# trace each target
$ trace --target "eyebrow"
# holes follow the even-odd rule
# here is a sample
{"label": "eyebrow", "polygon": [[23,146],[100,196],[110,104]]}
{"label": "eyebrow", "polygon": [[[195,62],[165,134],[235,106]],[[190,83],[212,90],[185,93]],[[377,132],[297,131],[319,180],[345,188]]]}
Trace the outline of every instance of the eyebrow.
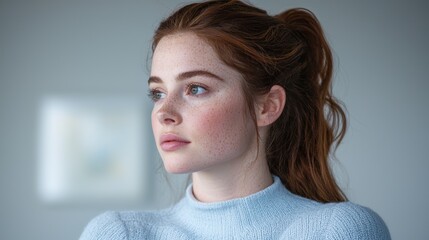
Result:
{"label": "eyebrow", "polygon": [[[194,71],[189,71],[181,73],[177,76],[176,80],[181,81],[185,79],[191,78],[197,76],[203,76],[216,79],[222,81],[224,81],[224,79],[215,74],[205,70],[192,70]],[[150,76],[148,80],[148,84],[153,83],[159,83],[163,82],[161,78],[156,76]]]}

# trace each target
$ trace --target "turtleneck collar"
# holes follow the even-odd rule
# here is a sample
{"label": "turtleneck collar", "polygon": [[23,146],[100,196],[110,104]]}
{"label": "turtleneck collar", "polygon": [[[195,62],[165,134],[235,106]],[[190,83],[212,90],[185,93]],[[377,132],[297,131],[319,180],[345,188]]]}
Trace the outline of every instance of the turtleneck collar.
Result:
{"label": "turtleneck collar", "polygon": [[173,210],[176,214],[171,217],[178,218],[179,222],[192,229],[199,226],[207,226],[207,231],[220,232],[236,232],[241,229],[245,231],[251,228],[257,228],[263,226],[276,226],[275,219],[293,214],[295,208],[293,207],[296,196],[288,191],[283,185],[277,176],[273,176],[273,183],[265,189],[245,197],[218,202],[206,203],[198,201],[194,196],[192,192],[192,184],[188,186],[185,197],[175,206]]}
{"label": "turtleneck collar", "polygon": [[209,209],[213,210],[213,209],[226,207],[235,205],[236,204],[240,204],[244,202],[252,201],[252,199],[260,198],[275,191],[279,188],[284,188],[280,180],[277,176],[273,176],[273,182],[270,186],[255,193],[241,198],[237,198],[229,200],[217,202],[205,203],[207,202],[202,202],[195,198],[193,191],[193,185],[191,184],[187,187],[186,192],[186,198],[189,204],[196,208],[205,209]]}

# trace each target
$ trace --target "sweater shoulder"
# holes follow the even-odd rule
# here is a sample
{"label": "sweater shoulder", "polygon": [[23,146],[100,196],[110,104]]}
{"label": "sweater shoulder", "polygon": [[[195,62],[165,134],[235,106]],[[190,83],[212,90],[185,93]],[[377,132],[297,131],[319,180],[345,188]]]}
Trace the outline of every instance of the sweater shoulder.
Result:
{"label": "sweater shoulder", "polygon": [[156,237],[157,231],[158,228],[167,226],[172,212],[168,209],[157,211],[123,211],[119,212],[115,211],[109,211],[99,215],[90,221],[81,235],[80,240],[99,240],[103,239],[116,240],[121,240],[144,239]]}
{"label": "sweater shoulder", "polygon": [[362,239],[369,240],[391,240],[390,235],[387,227],[379,215],[370,209],[350,202],[344,202],[340,203],[333,203],[321,204],[323,203],[311,204],[305,208],[296,208],[301,213],[294,217],[292,222],[284,230],[281,235],[280,239],[314,239],[337,240],[358,240]]}
{"label": "sweater shoulder", "polygon": [[340,203],[330,204],[331,206],[326,209],[330,212],[330,218],[325,233],[326,239],[351,239],[386,240],[391,240],[387,226],[379,215],[371,209],[349,202]]}
{"label": "sweater shoulder", "polygon": [[125,225],[118,212],[109,211],[99,215],[90,221],[84,230],[80,237],[80,240],[99,240],[103,239],[122,240],[128,239],[127,235],[127,231]]}

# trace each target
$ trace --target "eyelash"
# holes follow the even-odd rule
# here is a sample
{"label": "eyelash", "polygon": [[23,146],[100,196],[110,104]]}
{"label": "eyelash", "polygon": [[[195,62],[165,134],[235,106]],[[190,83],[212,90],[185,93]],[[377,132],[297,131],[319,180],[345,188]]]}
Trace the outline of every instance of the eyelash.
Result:
{"label": "eyelash", "polygon": [[[191,83],[186,85],[185,90],[186,95],[197,96],[203,94],[208,91],[208,88],[201,84]],[[158,95],[162,94],[166,94],[161,91],[157,89],[150,89],[147,95],[153,102],[156,102],[163,98]],[[196,94],[192,94],[192,89],[196,87],[199,88],[201,88],[205,91],[202,93]]]}
{"label": "eyelash", "polygon": [[161,99],[158,94],[162,94],[162,92],[156,89],[150,89],[148,93],[149,94],[147,94],[151,101],[152,100],[154,102],[156,102]]}
{"label": "eyelash", "polygon": [[[192,95],[197,96],[195,95],[200,95],[207,91],[207,87],[201,84],[191,83],[187,85],[186,86],[186,94]],[[195,89],[195,87],[204,89],[204,92],[199,94],[192,94],[191,92],[194,87]]]}

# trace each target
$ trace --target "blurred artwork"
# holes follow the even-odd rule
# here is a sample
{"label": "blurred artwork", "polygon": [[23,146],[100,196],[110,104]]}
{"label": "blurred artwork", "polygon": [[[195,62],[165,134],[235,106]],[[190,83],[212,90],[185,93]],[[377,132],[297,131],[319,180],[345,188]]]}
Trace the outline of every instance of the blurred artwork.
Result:
{"label": "blurred artwork", "polygon": [[144,118],[143,104],[138,100],[125,98],[103,98],[71,99],[51,98],[44,101],[40,110],[40,123],[38,189],[41,198],[46,202],[52,203],[75,202],[91,202],[95,203],[107,201],[124,202],[135,201],[142,197],[145,190],[144,177],[146,169],[144,158],[148,156],[143,139],[147,135],[143,123],[148,120]]}

